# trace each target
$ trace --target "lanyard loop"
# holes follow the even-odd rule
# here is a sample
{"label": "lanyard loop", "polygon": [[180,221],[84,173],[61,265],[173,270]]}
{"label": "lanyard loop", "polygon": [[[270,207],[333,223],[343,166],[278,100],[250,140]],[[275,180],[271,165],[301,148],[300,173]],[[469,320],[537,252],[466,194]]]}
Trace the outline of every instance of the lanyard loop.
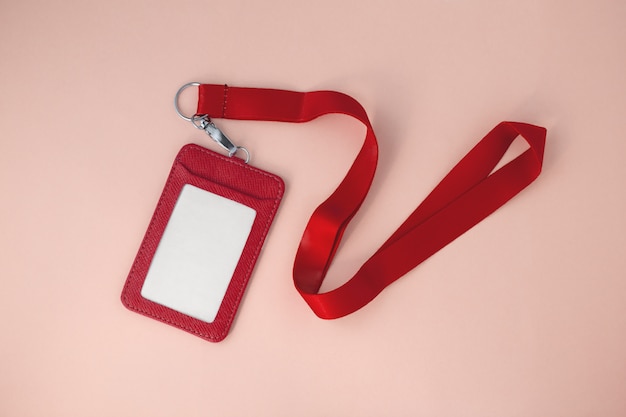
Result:
{"label": "lanyard loop", "polygon": [[[293,276],[295,287],[317,316],[326,319],[338,318],[350,314],[367,304],[385,288],[489,215],[534,181],[541,172],[546,134],[545,128],[518,122],[501,122],[478,143],[446,176],[383,245],[369,258],[352,278],[340,287],[325,293],[318,293],[347,226],[362,204],[373,181],[378,155],[377,140],[364,108],[353,98],[342,93],[332,91],[298,92],[270,89],[231,87],[224,85],[200,84],[197,114],[205,114],[211,118],[292,122],[306,122],[326,114],[336,113],[351,116],[362,122],[367,129],[363,144],[350,169],[335,191],[314,211],[305,229],[294,261]],[[531,147],[497,171],[492,172],[511,144],[520,135]]]}

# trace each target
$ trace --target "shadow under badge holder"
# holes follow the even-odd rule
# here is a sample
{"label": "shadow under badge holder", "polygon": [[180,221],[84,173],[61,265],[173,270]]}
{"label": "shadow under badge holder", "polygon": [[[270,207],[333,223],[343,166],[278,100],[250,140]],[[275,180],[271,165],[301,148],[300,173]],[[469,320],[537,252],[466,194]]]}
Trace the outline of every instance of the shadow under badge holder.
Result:
{"label": "shadow under badge holder", "polygon": [[[224,340],[229,331],[269,229],[284,193],[284,183],[280,177],[248,165],[250,154],[245,148],[236,146],[212,123],[208,116],[196,115],[187,118],[178,110],[178,98],[183,89],[197,83],[191,83],[182,87],[175,96],[175,109],[180,116],[206,132],[209,136],[228,151],[227,157],[194,144],[185,145],[177,155],[150,223],[125,284],[121,298],[124,305],[131,310],[166,323],[213,342]],[[236,153],[245,154],[245,160],[235,157]]]}

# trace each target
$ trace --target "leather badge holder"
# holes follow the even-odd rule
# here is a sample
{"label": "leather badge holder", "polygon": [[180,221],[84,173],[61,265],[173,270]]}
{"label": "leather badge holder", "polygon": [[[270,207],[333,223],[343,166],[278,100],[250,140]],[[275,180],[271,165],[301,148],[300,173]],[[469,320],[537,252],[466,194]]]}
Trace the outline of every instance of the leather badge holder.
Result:
{"label": "leather badge holder", "polygon": [[176,158],[157,206],[125,284],[121,297],[123,304],[131,310],[181,329],[212,342],[220,342],[228,333],[269,229],[284,193],[284,183],[279,177],[248,165],[240,158],[223,156],[194,144],[183,146]]}

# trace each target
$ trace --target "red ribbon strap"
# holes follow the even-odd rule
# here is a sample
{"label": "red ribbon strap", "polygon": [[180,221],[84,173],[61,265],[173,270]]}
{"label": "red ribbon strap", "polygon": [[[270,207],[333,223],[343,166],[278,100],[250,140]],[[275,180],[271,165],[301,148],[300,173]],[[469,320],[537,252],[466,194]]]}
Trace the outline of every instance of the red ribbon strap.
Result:
{"label": "red ribbon strap", "polygon": [[[318,293],[346,228],[367,195],[375,173],[378,153],[377,141],[370,122],[364,109],[355,99],[342,93],[332,91],[298,92],[270,89],[244,88],[205,84],[199,86],[198,113],[214,118],[292,122],[306,122],[325,114],[336,113],[349,115],[361,121],[367,128],[364,143],[346,176],[332,194],[313,213],[306,227],[298,249],[293,269],[294,285],[318,317],[329,319],[345,316],[364,306],[379,294],[382,290],[496,210],[527,186],[541,173],[546,133],[544,128],[528,124],[515,122],[501,122],[478,143],[445,177],[407,219],[349,281],[337,288],[325,293]],[[519,156],[496,171],[492,172],[517,136],[523,137],[530,147]]]}

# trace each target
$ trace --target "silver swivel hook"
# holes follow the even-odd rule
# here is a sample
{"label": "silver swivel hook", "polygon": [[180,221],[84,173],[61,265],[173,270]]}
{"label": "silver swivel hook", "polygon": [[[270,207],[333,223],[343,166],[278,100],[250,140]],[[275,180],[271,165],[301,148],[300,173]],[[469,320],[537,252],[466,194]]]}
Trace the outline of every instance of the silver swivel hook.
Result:
{"label": "silver swivel hook", "polygon": [[237,146],[218,128],[215,125],[207,115],[194,115],[191,119],[192,124],[197,128],[205,131],[209,137],[210,137],[228,152],[229,157],[233,157],[239,150],[243,151],[246,155],[245,162],[248,163],[250,159],[250,154],[246,148],[239,146]]}

